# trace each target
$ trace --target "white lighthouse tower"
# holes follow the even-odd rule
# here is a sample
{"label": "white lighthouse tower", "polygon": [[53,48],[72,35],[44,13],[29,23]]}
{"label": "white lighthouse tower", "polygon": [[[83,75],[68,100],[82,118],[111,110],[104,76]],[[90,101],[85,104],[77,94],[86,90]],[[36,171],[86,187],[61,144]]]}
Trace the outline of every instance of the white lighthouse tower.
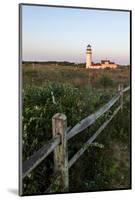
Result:
{"label": "white lighthouse tower", "polygon": [[92,63],[92,52],[91,47],[92,46],[88,45],[86,51],[86,68],[90,68]]}

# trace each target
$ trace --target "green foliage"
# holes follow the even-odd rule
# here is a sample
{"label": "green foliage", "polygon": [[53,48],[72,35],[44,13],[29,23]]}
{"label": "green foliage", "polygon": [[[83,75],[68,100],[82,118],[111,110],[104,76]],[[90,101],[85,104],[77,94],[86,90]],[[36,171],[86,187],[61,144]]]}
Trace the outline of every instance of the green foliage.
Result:
{"label": "green foliage", "polygon": [[[130,188],[130,122],[129,124],[130,117],[130,112],[129,107],[130,103],[129,99],[124,99],[124,104],[123,111],[120,111],[106,128],[99,136],[96,140],[99,144],[103,144],[105,148],[99,148],[90,145],[87,151],[78,161],[71,169],[70,182],[71,183],[70,190],[74,192],[77,191],[81,192],[82,191],[93,191],[113,189],[126,188]],[[103,123],[102,119],[98,120],[99,126]],[[96,121],[95,130],[99,129]],[[93,133],[95,132],[92,127],[91,132]]]}
{"label": "green foliage", "polygon": [[[65,113],[67,117],[68,121],[68,126],[73,126],[82,119],[87,116],[94,111],[112,97],[108,92],[104,93],[100,90],[95,90],[90,87],[86,88],[82,91],[72,85],[68,83],[61,83],[51,82],[47,81],[42,87],[28,87],[24,89],[23,94],[23,160],[25,160],[37,150],[43,146],[52,136],[52,124],[51,120],[53,115],[58,112]],[[26,177],[24,180],[24,185],[28,185],[28,187],[24,187],[24,192],[33,192],[35,187],[35,192],[40,190],[41,176],[40,178],[36,175],[38,172],[38,168],[31,173],[32,175],[30,178]],[[85,139],[85,138],[89,132],[86,130],[84,132],[86,136],[79,139],[77,144],[73,138],[73,145],[69,145],[69,157],[74,153],[81,141]],[[53,169],[53,165],[52,161],[53,159],[48,160],[49,165],[48,168]],[[56,102],[56,104],[53,103],[51,92],[53,92],[54,97]],[[46,169],[44,167],[43,173],[46,174]],[[32,189],[29,188],[32,183]],[[35,183],[35,175],[37,179]],[[44,161],[45,166],[47,161]],[[42,171],[41,163],[41,167],[40,171]],[[43,185],[45,189],[45,185],[43,184]]]}
{"label": "green foliage", "polygon": [[[100,80],[103,75],[106,76],[113,81],[113,85],[112,83],[111,86],[116,88],[119,83],[124,83],[122,84],[127,85],[129,84],[130,72],[130,68],[128,67],[124,67],[113,69],[89,69],[91,70],[86,69],[84,64],[75,64],[62,62],[58,63],[54,61],[50,62],[40,62],[42,63],[34,62],[35,63],[28,62],[24,62],[23,65],[23,87],[27,87],[28,85],[32,86],[35,85],[43,87],[42,86],[47,80],[54,81],[63,82],[63,80],[73,84],[74,85],[80,88],[85,87],[83,86],[87,85],[89,81],[93,87],[98,89],[103,87],[103,86],[100,82]],[[78,67],[82,65],[84,68]]]}
{"label": "green foliage", "polygon": [[100,84],[102,84],[103,88],[104,87],[112,86],[113,84],[113,80],[106,75],[102,75],[99,80]]}
{"label": "green foliage", "polygon": [[[78,71],[71,69],[66,66],[67,70],[62,66],[56,70],[52,68],[40,69],[39,72],[36,68],[32,71],[28,64],[28,69],[25,69],[24,76],[23,105],[23,114],[22,118],[23,124],[23,161],[25,160],[49,140],[52,138],[52,124],[51,120],[53,115],[58,112],[66,114],[68,122],[68,126],[72,127],[82,119],[87,116],[93,113],[111,99],[115,92],[114,87],[116,82],[114,77],[116,77],[118,72],[115,74],[116,70],[112,72],[112,70],[106,70],[104,76],[102,71],[90,71],[90,81],[88,81],[89,76],[87,71],[80,71],[83,69],[78,69]],[[127,165],[127,161],[128,160],[123,161],[126,163],[121,166],[120,162],[120,158],[116,158],[115,156],[119,152],[129,152],[130,144],[130,111],[129,104],[130,100],[128,99],[124,105],[123,111],[118,114],[111,123],[96,140],[97,144],[102,144],[105,148],[97,148],[97,146],[91,145],[86,152],[70,170],[70,191],[87,191],[94,190],[113,189],[116,185],[125,187],[129,186],[129,174],[128,172],[129,168],[123,166]],[[31,172],[29,177],[25,177],[23,181],[23,194],[39,194],[45,191],[49,187],[53,172],[53,156],[51,153],[38,167]],[[79,150],[88,139],[112,113],[112,109],[95,122],[95,124],[73,138],[68,144],[68,149],[69,159]],[[118,152],[114,149],[120,145],[122,147]],[[53,101],[51,92],[53,92],[56,104],[53,103]],[[114,143],[118,143],[116,147],[114,147]],[[125,173],[125,178],[121,180],[121,179]],[[121,79],[123,80],[123,72]],[[127,81],[126,77],[123,81]],[[64,78],[65,83],[62,82]]]}

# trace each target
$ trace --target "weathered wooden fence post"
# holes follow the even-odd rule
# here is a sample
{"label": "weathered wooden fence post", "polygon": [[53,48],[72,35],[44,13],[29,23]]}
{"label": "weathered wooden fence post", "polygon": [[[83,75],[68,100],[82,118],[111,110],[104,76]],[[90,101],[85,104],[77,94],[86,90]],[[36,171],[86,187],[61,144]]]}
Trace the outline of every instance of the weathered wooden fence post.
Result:
{"label": "weathered wooden fence post", "polygon": [[57,190],[61,190],[58,192],[66,192],[68,191],[69,183],[68,165],[68,157],[67,140],[67,132],[66,134],[67,128],[67,118],[64,114],[58,113],[53,116],[52,121],[53,137],[57,136],[55,135],[60,135],[61,139],[61,143],[55,148],[54,153],[54,168],[56,173],[58,173],[59,177],[59,181],[56,183],[60,184],[56,187],[60,188]]}
{"label": "weathered wooden fence post", "polygon": [[118,87],[118,91],[120,94],[120,100],[121,108],[121,112],[123,109],[123,84],[119,84]]}

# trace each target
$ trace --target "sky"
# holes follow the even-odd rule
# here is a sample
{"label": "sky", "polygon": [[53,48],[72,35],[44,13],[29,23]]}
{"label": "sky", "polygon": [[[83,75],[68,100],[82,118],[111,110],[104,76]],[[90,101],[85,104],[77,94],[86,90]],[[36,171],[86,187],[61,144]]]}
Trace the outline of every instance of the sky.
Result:
{"label": "sky", "polygon": [[67,61],[79,63],[81,62],[85,62],[86,56],[86,48],[89,43],[92,47],[92,62],[99,62],[103,59],[109,59],[114,62],[120,64],[129,64],[130,60],[130,13],[127,11],[117,11],[89,9],[61,8],[55,7],[37,6],[33,6],[23,5],[22,8],[22,60],[27,61]]}

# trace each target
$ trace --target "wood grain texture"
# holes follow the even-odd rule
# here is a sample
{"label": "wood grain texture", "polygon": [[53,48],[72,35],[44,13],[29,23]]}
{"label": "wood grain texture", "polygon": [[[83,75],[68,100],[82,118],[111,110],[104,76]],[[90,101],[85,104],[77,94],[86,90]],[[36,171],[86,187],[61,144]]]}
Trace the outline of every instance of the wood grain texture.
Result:
{"label": "wood grain texture", "polygon": [[60,175],[59,181],[57,181],[57,185],[60,187],[60,191],[62,192],[66,192],[68,191],[69,183],[68,165],[68,157],[67,140],[67,118],[64,114],[58,113],[53,116],[52,121],[53,137],[60,135],[61,140],[59,145],[55,148],[54,153],[54,171]]}

